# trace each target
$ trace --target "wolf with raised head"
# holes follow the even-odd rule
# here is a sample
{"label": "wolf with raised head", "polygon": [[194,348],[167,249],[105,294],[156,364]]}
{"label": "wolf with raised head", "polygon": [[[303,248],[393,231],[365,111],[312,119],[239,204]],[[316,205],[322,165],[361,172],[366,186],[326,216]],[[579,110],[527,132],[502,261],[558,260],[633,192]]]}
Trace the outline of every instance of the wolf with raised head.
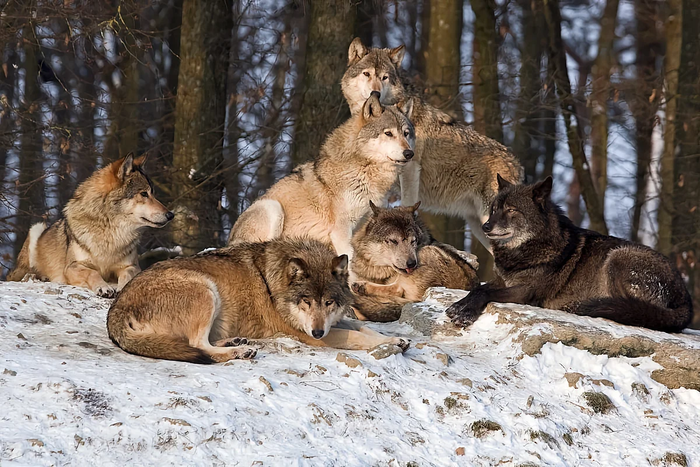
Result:
{"label": "wolf with raised head", "polygon": [[358,318],[373,321],[392,321],[399,318],[403,304],[422,300],[426,290],[431,287],[443,287],[469,290],[479,284],[476,271],[479,265],[474,256],[434,240],[416,213],[420,203],[410,207],[380,208],[371,203],[372,214],[353,236],[352,242],[355,253],[351,267],[358,279],[351,285],[356,297],[353,308]]}
{"label": "wolf with raised head", "polygon": [[337,256],[329,245],[311,239],[277,239],[266,243],[241,244],[188,257],[159,262],[133,279],[118,296],[108,312],[107,325],[110,338],[125,351],[147,357],[201,363],[213,363],[242,358],[252,358],[257,351],[246,340],[268,338],[281,334],[292,336],[309,345],[351,349],[369,349],[380,344],[396,344],[404,350],[409,346],[405,339],[384,336],[366,328],[342,329],[332,327],[347,313],[352,297],[348,284],[348,260],[346,255]]}
{"label": "wolf with raised head", "polygon": [[477,132],[468,124],[455,120],[449,115],[426,102],[400,68],[405,50],[403,46],[392,49],[365,47],[358,37],[349,46],[348,68],[341,81],[342,90],[353,114],[359,112],[364,101],[371,92],[379,92],[383,104],[400,104],[408,99],[413,100],[413,111],[411,120],[415,128],[416,138],[415,158],[402,169],[400,176],[401,204],[408,207],[420,200],[423,209],[435,213],[457,216],[467,221],[474,236],[488,248],[489,244],[481,229],[481,225],[488,218],[488,208],[497,191],[496,173],[500,173],[504,178],[514,183],[519,182],[522,176],[522,169],[516,158],[501,144]]}
{"label": "wolf with raised head", "polygon": [[497,280],[477,287],[466,297],[452,305],[447,312],[456,324],[468,325],[474,322],[490,302],[524,304],[566,311],[577,315],[606,318],[623,324],[676,333],[689,325],[693,317],[692,301],[682,278],[668,258],[648,247],[575,226],[550,199],[552,177],[533,185],[514,185],[499,177],[499,192],[491,207],[491,215],[482,228],[493,248]]}
{"label": "wolf with raised head", "polygon": [[369,200],[385,205],[390,190],[397,180],[399,171],[414,155],[414,130],[410,120],[411,100],[401,107],[381,105],[377,93],[373,93],[366,101],[359,112],[334,131],[322,147],[318,159],[300,165],[289,175],[278,181],[260,198],[241,214],[231,231],[229,245],[245,242],[267,241],[274,238],[306,236],[333,244],[338,254],[352,255],[351,238],[356,225],[369,211]]}
{"label": "wolf with raised head", "polygon": [[62,218],[48,227],[42,223],[33,225],[18,256],[16,267],[8,274],[8,280],[18,281],[29,275],[35,275],[38,279],[88,288],[102,297],[111,297],[120,290],[140,271],[137,248],[143,230],[148,227],[162,228],[175,216],[155,197],[152,183],[142,168],[145,157],[135,159],[131,154],[97,171],[78,186],[72,198],[64,208]]}

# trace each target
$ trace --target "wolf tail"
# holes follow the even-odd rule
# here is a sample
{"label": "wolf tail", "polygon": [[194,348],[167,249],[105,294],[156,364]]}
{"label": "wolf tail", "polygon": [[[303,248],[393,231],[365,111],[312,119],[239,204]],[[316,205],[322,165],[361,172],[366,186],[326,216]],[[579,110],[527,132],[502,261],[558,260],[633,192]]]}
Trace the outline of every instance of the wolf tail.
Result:
{"label": "wolf tail", "polygon": [[687,327],[692,320],[693,314],[692,303],[684,301],[675,307],[664,307],[645,301],[628,297],[614,297],[612,298],[601,298],[585,301],[570,310],[574,314],[585,316],[605,318],[623,324],[667,332],[678,332]]}
{"label": "wolf tail", "polygon": [[37,223],[31,227],[24,243],[17,258],[15,267],[10,272],[7,277],[7,281],[21,281],[26,275],[31,274],[36,262],[36,247],[39,238],[46,228],[46,224],[42,223]]}
{"label": "wolf tail", "polygon": [[210,364],[217,363],[211,356],[201,349],[191,346],[185,336],[181,337],[144,331],[135,331],[127,320],[119,317],[124,314],[118,309],[110,309],[107,319],[108,334],[111,340],[123,350],[132,354],[153,358],[188,362],[202,364]]}
{"label": "wolf tail", "polygon": [[355,295],[352,307],[357,317],[364,320],[378,322],[386,322],[395,321],[400,318],[403,306],[411,301],[400,297],[396,297],[369,295]]}

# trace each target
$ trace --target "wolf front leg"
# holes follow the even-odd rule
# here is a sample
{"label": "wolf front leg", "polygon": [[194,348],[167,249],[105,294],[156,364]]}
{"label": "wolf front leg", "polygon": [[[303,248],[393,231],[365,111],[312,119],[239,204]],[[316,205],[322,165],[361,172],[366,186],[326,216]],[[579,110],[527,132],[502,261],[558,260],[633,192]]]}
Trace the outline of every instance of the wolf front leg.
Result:
{"label": "wolf front leg", "polygon": [[352,235],[352,226],[339,223],[330,234],[330,239],[337,255],[342,255],[344,254],[348,256],[348,260],[351,260],[354,255],[354,250],[351,243]]}
{"label": "wolf front leg", "polygon": [[372,330],[364,326],[357,330],[333,328],[329,331],[328,335],[321,340],[325,346],[339,349],[352,350],[368,350],[382,344],[388,344],[397,345],[404,352],[410,345],[410,341],[402,338],[386,336]]}
{"label": "wolf front leg", "polygon": [[401,206],[414,206],[419,200],[421,167],[418,161],[408,162],[399,175],[399,179],[401,192]]}
{"label": "wolf front leg", "polygon": [[107,298],[112,298],[115,294],[115,289],[105,282],[100,273],[88,263],[75,261],[66,266],[64,273],[67,283],[71,285],[88,288],[98,295]]}
{"label": "wolf front leg", "polygon": [[133,265],[127,265],[117,270],[116,274],[118,278],[117,292],[121,291],[128,282],[136,275],[141,271],[140,266],[131,264]]}
{"label": "wolf front leg", "polygon": [[490,302],[507,303],[528,304],[531,302],[535,292],[533,288],[525,286],[502,287],[493,283],[486,283],[478,286],[470,292],[467,296],[451,305],[445,312],[452,320],[457,325],[465,327],[474,323],[479,317]]}

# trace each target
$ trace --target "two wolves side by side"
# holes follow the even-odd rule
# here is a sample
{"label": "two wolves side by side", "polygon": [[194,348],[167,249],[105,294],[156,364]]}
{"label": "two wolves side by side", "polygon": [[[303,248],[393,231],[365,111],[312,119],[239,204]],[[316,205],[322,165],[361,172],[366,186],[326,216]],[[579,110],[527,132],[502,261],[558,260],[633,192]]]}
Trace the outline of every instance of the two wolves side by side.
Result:
{"label": "two wolves side by side", "polygon": [[478,265],[474,256],[433,240],[417,215],[418,203],[414,206],[385,209],[371,204],[372,214],[353,236],[352,242],[355,255],[352,261],[352,269],[358,279],[351,285],[356,296],[353,308],[359,318],[374,321],[392,321],[398,319],[404,304],[421,300],[428,287],[443,287],[470,290],[479,283],[476,272]]}
{"label": "two wolves side by side", "polygon": [[337,256],[329,245],[311,239],[276,239],[266,243],[242,244],[185,258],[179,258],[158,263],[135,277],[118,296],[108,312],[107,325],[110,338],[125,351],[147,357],[203,363],[213,363],[239,358],[250,358],[256,354],[245,338],[260,339],[282,334],[292,336],[309,345],[351,349],[369,349],[380,344],[394,344],[405,350],[409,343],[403,339],[383,336],[364,327],[353,329],[332,328],[346,313],[352,301],[352,295],[348,286],[348,260],[346,255]]}
{"label": "two wolves side by side", "polygon": [[475,321],[489,302],[519,303],[567,311],[578,315],[607,318],[619,323],[669,332],[677,332],[688,326],[693,316],[692,301],[682,278],[668,258],[648,247],[576,227],[549,198],[553,179],[549,178],[534,185],[513,185],[499,177],[499,193],[492,205],[491,215],[482,228],[492,245],[498,279],[491,283],[478,286],[466,297],[452,305],[446,313],[459,325],[468,325]]}
{"label": "two wolves side by side", "polygon": [[356,225],[369,211],[369,200],[385,205],[390,190],[397,180],[399,171],[413,156],[414,142],[414,129],[409,119],[412,111],[410,100],[401,107],[381,105],[375,92],[366,101],[359,112],[334,131],[322,147],[319,157],[296,168],[293,172],[276,183],[260,198],[241,214],[231,231],[229,245],[245,242],[264,241],[280,237],[294,237],[307,236],[332,244],[338,254],[352,255],[351,238]]}
{"label": "two wolves side by side", "polygon": [[[137,248],[142,231],[146,227],[164,227],[173,217],[173,213],[168,211],[154,196],[152,183],[142,169],[144,157],[136,159],[129,155],[99,170],[77,187],[73,197],[64,208],[62,218],[47,228],[45,224],[37,224],[32,227],[18,256],[16,267],[8,274],[8,280],[20,281],[28,274],[34,274],[40,279],[88,288],[99,295],[110,297],[123,288],[139,271]],[[116,288],[106,282],[116,282]]]}
{"label": "two wolves side by side", "polygon": [[387,104],[401,103],[409,99],[414,103],[411,121],[415,128],[416,139],[415,158],[401,170],[400,179],[402,205],[409,206],[421,200],[423,210],[460,217],[469,223],[472,232],[480,242],[489,247],[488,241],[481,230],[481,226],[488,216],[488,208],[497,191],[497,173],[513,183],[520,181],[522,169],[516,158],[502,144],[478,133],[464,122],[455,121],[452,117],[426,102],[419,91],[404,76],[400,67],[405,51],[403,46],[392,49],[368,48],[357,37],[349,47],[348,68],[341,81],[342,89],[353,115],[358,113],[367,97],[374,91],[381,93],[381,102]]}

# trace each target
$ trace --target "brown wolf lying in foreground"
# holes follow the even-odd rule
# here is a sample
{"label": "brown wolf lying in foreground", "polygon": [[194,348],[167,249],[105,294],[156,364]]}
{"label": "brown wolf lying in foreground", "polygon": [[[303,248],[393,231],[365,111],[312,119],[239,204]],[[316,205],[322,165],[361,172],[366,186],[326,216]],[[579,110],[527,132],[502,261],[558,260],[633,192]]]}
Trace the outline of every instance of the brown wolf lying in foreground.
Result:
{"label": "brown wolf lying in foreground", "polygon": [[[64,217],[47,228],[45,224],[36,224],[32,227],[18,256],[16,267],[8,274],[8,280],[19,281],[29,274],[34,274],[40,279],[88,288],[99,295],[109,298],[123,288],[139,271],[137,249],[142,231],[147,227],[163,228],[173,217],[173,213],[168,211],[154,196],[152,183],[142,169],[145,157],[134,159],[131,154],[100,169],[78,186],[72,199],[68,202],[63,211]],[[116,282],[116,288],[106,282]]]}
{"label": "brown wolf lying in foreground", "polygon": [[411,207],[379,208],[371,203],[372,214],[353,236],[353,247],[356,253],[350,266],[359,279],[351,285],[356,297],[353,307],[357,318],[375,321],[392,321],[399,318],[403,304],[420,301],[429,287],[444,287],[469,290],[479,284],[476,272],[478,264],[474,256],[433,240],[417,215],[418,203]]}
{"label": "brown wolf lying in foreground", "polygon": [[349,349],[369,349],[383,343],[399,345],[404,351],[408,346],[408,340],[384,336],[365,327],[346,329],[332,328],[347,312],[353,298],[348,286],[348,261],[346,255],[336,256],[329,245],[310,239],[278,239],[266,243],[242,244],[189,257],[160,262],[138,275],[124,288],[110,308],[107,319],[109,337],[126,352],[148,357],[199,363],[215,363],[240,358],[253,358],[256,350],[246,345],[248,339],[268,338],[280,334],[292,336],[309,345]]}
{"label": "brown wolf lying in foreground", "polygon": [[478,286],[466,297],[452,305],[446,312],[459,326],[474,323],[489,302],[525,304],[567,311],[578,315],[606,318],[623,324],[670,332],[681,331],[691,322],[693,314],[692,301],[682,278],[668,258],[648,247],[575,226],[550,199],[552,177],[533,185],[513,185],[499,177],[499,192],[491,207],[491,215],[482,228],[492,243],[498,280]]}

